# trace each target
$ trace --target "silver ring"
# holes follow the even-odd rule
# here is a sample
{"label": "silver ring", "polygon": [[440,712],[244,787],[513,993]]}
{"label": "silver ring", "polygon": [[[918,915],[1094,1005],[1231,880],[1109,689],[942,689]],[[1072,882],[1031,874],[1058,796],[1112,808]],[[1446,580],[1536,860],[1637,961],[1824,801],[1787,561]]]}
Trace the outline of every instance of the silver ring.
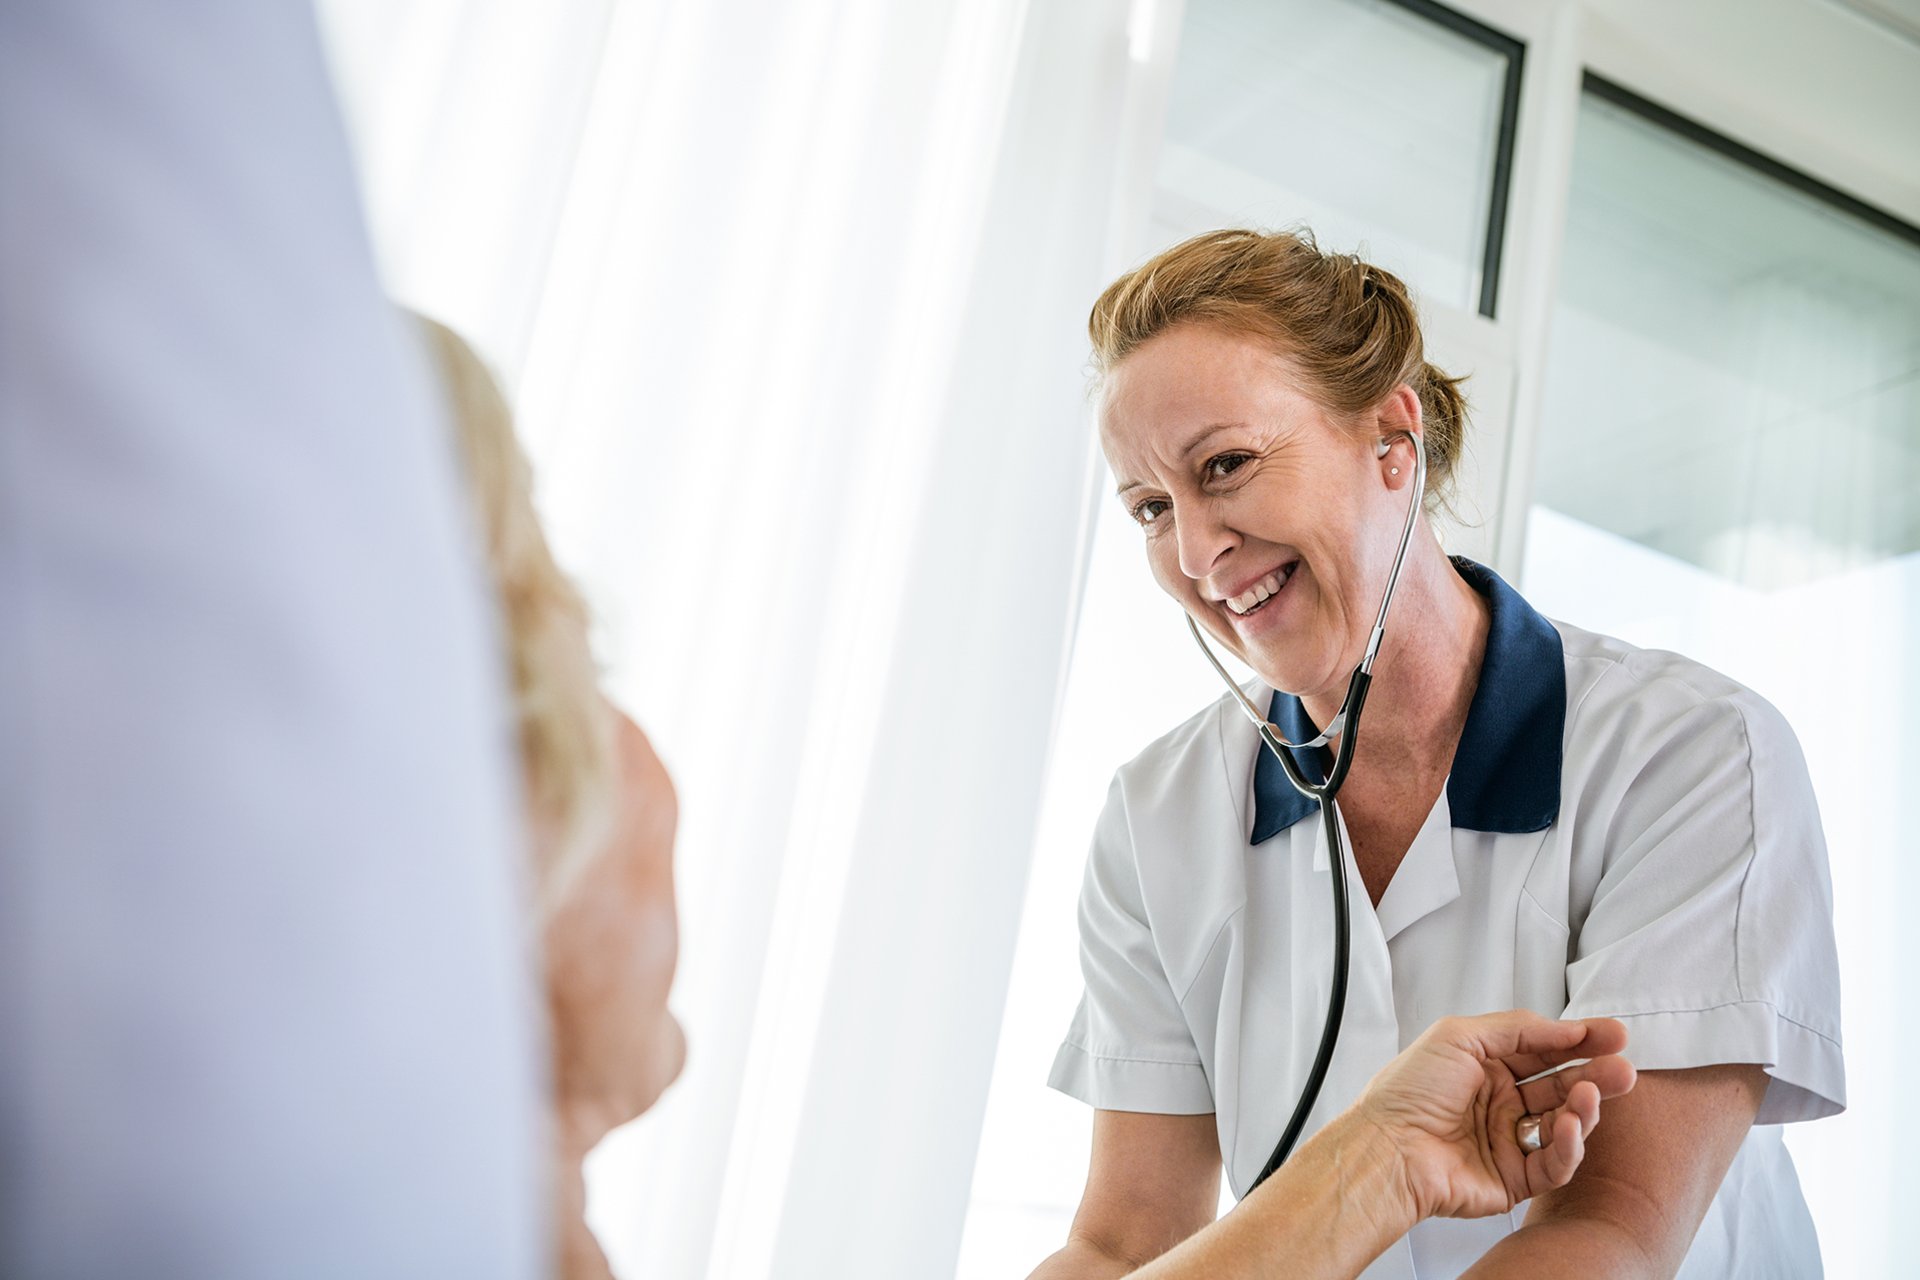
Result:
{"label": "silver ring", "polygon": [[1516,1124],[1516,1136],[1522,1152],[1531,1153],[1542,1149],[1543,1141],[1541,1134],[1541,1116],[1527,1115],[1519,1119]]}

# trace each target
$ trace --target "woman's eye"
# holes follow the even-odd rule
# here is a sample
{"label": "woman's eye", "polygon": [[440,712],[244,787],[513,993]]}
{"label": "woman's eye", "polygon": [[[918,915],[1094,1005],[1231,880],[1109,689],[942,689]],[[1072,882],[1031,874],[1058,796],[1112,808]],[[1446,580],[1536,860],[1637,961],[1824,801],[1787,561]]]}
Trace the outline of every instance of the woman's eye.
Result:
{"label": "woman's eye", "polygon": [[1133,515],[1137,522],[1144,526],[1151,525],[1170,508],[1170,503],[1163,499],[1147,499],[1137,504],[1133,509]]}
{"label": "woman's eye", "polygon": [[1250,460],[1250,455],[1242,453],[1226,453],[1210,459],[1204,467],[1209,478],[1223,478],[1232,474]]}

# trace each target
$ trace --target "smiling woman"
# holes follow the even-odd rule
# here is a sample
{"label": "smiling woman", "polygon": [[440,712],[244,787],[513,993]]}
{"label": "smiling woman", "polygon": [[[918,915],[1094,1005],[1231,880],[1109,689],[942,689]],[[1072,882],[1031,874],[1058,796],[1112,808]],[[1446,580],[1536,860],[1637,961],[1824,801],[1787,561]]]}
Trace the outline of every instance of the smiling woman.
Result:
{"label": "smiling woman", "polygon": [[[1112,285],[1097,301],[1089,325],[1102,385],[1101,435],[1124,505],[1148,534],[1149,560],[1157,581],[1231,652],[1257,670],[1273,668],[1285,687],[1339,703],[1353,666],[1343,656],[1366,641],[1378,595],[1352,595],[1338,586],[1383,577],[1397,547],[1398,519],[1416,471],[1410,432],[1419,429],[1425,442],[1427,505],[1442,504],[1460,452],[1466,414],[1458,380],[1427,363],[1414,307],[1398,277],[1349,255],[1321,254],[1310,237],[1226,230],[1195,237]],[[1271,533],[1264,548],[1227,555],[1216,519],[1231,507]],[[1474,595],[1462,585],[1452,592],[1451,624],[1473,635]],[[1371,488],[1358,482],[1371,472],[1384,482]]]}
{"label": "smiling woman", "polygon": [[[1613,1275],[1731,1274],[1735,1257],[1776,1259],[1783,1275],[1817,1273],[1818,1250],[1777,1125],[1831,1114],[1845,1104],[1825,844],[1797,742],[1777,711],[1750,691],[1699,664],[1547,620],[1485,566],[1446,556],[1424,516],[1414,530],[1335,821],[1344,827],[1353,932],[1344,1028],[1306,1132],[1332,1122],[1374,1072],[1441,1017],[1516,1006],[1552,1017],[1614,1016],[1627,1024],[1641,1084],[1613,1104],[1573,1181],[1487,1219],[1425,1221],[1388,1245],[1365,1271],[1373,1278],[1534,1275],[1554,1265]],[[1399,280],[1356,258],[1321,253],[1307,236],[1231,231],[1206,234],[1169,250],[1110,286],[1092,311],[1101,441],[1160,588],[1258,677],[1245,688],[1289,741],[1308,742],[1330,725],[1371,634],[1411,500],[1441,503],[1466,422],[1457,381],[1427,364],[1415,313]],[[1329,874],[1318,805],[1294,789],[1229,697],[1171,730],[1119,771],[1095,833],[1079,910],[1085,996],[1054,1065],[1052,1084],[1096,1108],[1091,1168],[1070,1243],[1037,1274],[1101,1276],[1165,1251],[1212,1220],[1222,1164],[1236,1195],[1247,1196],[1309,1075],[1330,973]],[[1293,753],[1307,777],[1326,772],[1326,750]],[[1418,496],[1415,436],[1432,460]]]}

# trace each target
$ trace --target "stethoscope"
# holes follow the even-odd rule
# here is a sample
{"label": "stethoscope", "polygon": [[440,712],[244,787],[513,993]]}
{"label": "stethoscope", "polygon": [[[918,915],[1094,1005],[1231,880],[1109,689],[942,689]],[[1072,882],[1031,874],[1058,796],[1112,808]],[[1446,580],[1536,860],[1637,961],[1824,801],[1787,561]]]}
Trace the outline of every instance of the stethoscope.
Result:
{"label": "stethoscope", "polygon": [[[1416,432],[1400,431],[1414,445],[1415,469],[1407,514],[1392,567],[1366,649],[1352,675],[1340,710],[1318,736],[1300,745],[1287,742],[1221,664],[1190,615],[1187,620],[1192,635],[1298,791],[1322,805],[1334,900],[1334,965],[1329,1003],[1319,1045],[1307,1080],[1288,1123],[1271,1156],[1248,1193],[1278,1169],[1294,1148],[1324,1084],[1341,1025],[1349,977],[1350,926],[1346,858],[1336,797],[1350,767],[1375,659],[1422,502],[1427,468],[1423,442]],[[1317,784],[1306,776],[1291,752],[1322,747],[1339,736],[1331,769]],[[1385,438],[1377,446],[1377,457],[1385,457],[1392,443]]]}

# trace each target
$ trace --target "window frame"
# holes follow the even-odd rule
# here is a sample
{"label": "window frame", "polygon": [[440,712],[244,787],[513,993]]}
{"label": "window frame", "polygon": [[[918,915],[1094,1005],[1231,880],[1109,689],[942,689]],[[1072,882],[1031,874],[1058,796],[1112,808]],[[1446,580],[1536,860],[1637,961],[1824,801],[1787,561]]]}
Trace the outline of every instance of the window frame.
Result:
{"label": "window frame", "polygon": [[1920,248],[1920,225],[1911,224],[1893,213],[1823,181],[1801,169],[1736,140],[1692,118],[1663,105],[1588,67],[1583,73],[1581,92],[1630,112],[1649,123],[1754,170],[1881,231]]}
{"label": "window frame", "polygon": [[1435,0],[1386,0],[1393,5],[1485,47],[1506,59],[1506,70],[1503,79],[1481,263],[1482,274],[1476,313],[1490,321],[1497,319],[1500,279],[1510,207],[1526,51],[1526,41]]}

